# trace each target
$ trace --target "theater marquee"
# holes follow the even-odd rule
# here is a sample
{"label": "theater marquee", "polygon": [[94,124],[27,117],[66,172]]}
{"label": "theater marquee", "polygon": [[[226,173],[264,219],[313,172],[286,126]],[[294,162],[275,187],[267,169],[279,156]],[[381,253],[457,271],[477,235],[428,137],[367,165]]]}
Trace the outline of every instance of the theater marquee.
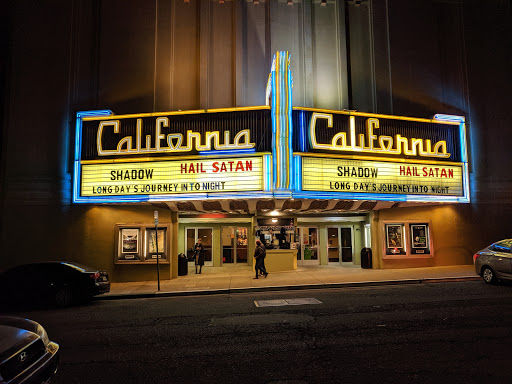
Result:
{"label": "theater marquee", "polygon": [[78,114],[76,135],[74,193],[74,202],[120,202],[169,200],[212,197],[223,198],[260,194],[264,196],[271,193],[271,175],[272,127],[269,107],[259,107],[125,115],[115,115],[110,111],[91,111]]}
{"label": "theater marquee", "polygon": [[459,117],[438,115],[433,119],[426,119],[364,113],[352,111],[331,111],[306,108],[293,108],[296,135],[293,141],[296,197],[311,198],[370,199],[375,200],[469,202],[469,192],[464,118]]}
{"label": "theater marquee", "polygon": [[177,194],[249,191],[263,191],[263,158],[259,157],[228,158],[200,160],[178,160],[97,164],[82,164],[81,195],[86,197],[103,196]]}
{"label": "theater marquee", "polygon": [[457,165],[399,162],[394,162],[304,157],[303,162],[303,191],[326,191],[376,194],[399,194],[449,196],[463,196],[463,166]]}
{"label": "theater marquee", "polygon": [[339,199],[406,201],[469,202],[469,190],[467,148],[464,117],[440,114],[428,119],[345,111],[293,107],[289,56],[287,52],[278,52],[274,60],[266,91],[267,106],[122,115],[115,115],[109,110],[77,113],[73,190],[73,201],[77,203],[159,201],[189,199],[272,198]]}

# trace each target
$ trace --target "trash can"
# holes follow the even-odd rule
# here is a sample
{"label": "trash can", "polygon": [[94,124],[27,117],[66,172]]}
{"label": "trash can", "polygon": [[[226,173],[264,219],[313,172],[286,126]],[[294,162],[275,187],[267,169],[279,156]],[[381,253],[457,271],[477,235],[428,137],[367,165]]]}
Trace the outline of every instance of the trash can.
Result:
{"label": "trash can", "polygon": [[372,252],[371,248],[366,248],[366,247],[361,250],[361,268],[367,269],[371,269],[372,267]]}
{"label": "trash can", "polygon": [[188,261],[186,255],[183,253],[179,253],[178,256],[178,276],[183,276],[188,274]]}

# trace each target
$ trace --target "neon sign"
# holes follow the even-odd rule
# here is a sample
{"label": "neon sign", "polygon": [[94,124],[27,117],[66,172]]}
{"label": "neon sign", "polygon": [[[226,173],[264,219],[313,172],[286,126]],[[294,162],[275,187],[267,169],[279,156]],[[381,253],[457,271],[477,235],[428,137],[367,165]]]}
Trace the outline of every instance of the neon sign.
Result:
{"label": "neon sign", "polygon": [[[194,149],[198,151],[208,151],[214,149],[218,151],[222,151],[238,149],[251,149],[255,147],[255,143],[252,143],[250,137],[250,130],[245,129],[237,133],[231,143],[230,140],[230,131],[223,131],[223,143],[220,142],[220,132],[216,131],[212,132],[208,131],[205,134],[205,144],[202,144],[202,137],[201,133],[188,130],[186,134],[176,133],[162,134],[162,127],[169,127],[169,119],[166,117],[160,117],[156,119],[156,126],[154,136],[150,135],[146,135],[144,145],[142,145],[142,119],[137,119],[135,140],[131,135],[123,137],[118,141],[115,149],[111,150],[104,149],[104,130],[110,128],[113,134],[119,134],[120,130],[120,120],[109,120],[100,122],[97,131],[97,152],[99,156],[120,155],[131,155],[145,153],[156,153],[189,152]],[[151,142],[155,143],[153,148]],[[182,145],[185,141],[187,145]],[[136,143],[134,147],[133,140]]]}
{"label": "neon sign", "polygon": [[122,202],[219,198],[270,198],[277,197],[359,199],[410,201],[470,202],[465,127],[464,117],[437,115],[432,119],[425,119],[347,111],[339,111],[292,107],[292,81],[289,52],[276,52],[266,90],[269,106],[137,114],[115,116],[108,110],[77,113],[73,202]]}
{"label": "neon sign", "polygon": [[349,124],[350,130],[349,134],[350,140],[347,137],[347,132],[338,132],[334,134],[330,143],[319,143],[317,140],[316,123],[318,119],[323,119],[327,120],[327,128],[333,128],[333,115],[331,114],[313,112],[311,119],[309,133],[312,148],[332,151],[370,153],[381,155],[401,155],[445,158],[449,158],[451,154],[447,152],[447,144],[445,140],[440,140],[433,145],[430,139],[407,138],[397,133],[394,137],[385,135],[375,135],[375,130],[380,128],[379,119],[375,118],[368,118],[366,121],[366,134],[359,134],[356,139],[355,116],[349,116]]}

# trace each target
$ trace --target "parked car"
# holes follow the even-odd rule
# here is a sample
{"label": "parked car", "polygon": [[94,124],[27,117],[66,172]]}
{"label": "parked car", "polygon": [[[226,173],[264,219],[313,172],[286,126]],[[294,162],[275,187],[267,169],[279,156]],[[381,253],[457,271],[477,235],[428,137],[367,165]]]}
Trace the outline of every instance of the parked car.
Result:
{"label": "parked car", "polygon": [[12,305],[21,304],[52,304],[62,307],[67,306],[74,302],[88,300],[97,295],[110,292],[110,282],[107,272],[72,262],[41,262],[30,264],[20,265],[4,272],[0,277],[0,292],[6,293],[7,303]]}
{"label": "parked car", "polygon": [[59,345],[49,340],[48,336],[44,328],[38,323],[34,321],[26,319],[14,317],[0,316],[0,384],[40,383],[49,383],[55,374],[57,370],[59,359]]}
{"label": "parked car", "polygon": [[474,254],[473,258],[475,267],[475,272],[482,277],[485,282],[490,284],[495,283],[500,280],[512,280],[512,255],[511,251],[512,243],[512,239],[505,239],[492,244]]}

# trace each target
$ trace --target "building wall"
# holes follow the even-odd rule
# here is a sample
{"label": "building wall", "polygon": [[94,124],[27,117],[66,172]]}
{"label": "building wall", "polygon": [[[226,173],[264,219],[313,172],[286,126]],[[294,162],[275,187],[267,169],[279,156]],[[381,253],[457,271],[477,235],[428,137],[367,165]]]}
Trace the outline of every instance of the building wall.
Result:
{"label": "building wall", "polygon": [[[112,0],[33,2],[21,0],[2,5],[5,23],[1,37],[2,94],[0,176],[0,239],[5,248],[0,267],[40,258],[69,259],[74,255],[84,260],[91,256],[93,246],[77,247],[81,234],[90,232],[99,236],[100,253],[110,245],[103,233],[93,231],[88,216],[97,208],[71,205],[75,119],[77,111],[108,108],[119,114],[170,110],[265,104],[264,93],[273,51],[284,48],[292,53],[293,91],[294,105],[324,108],[349,109],[428,118],[435,113],[454,113],[466,116],[470,152],[471,205],[435,208],[436,212],[454,214],[463,231],[442,225],[447,234],[435,234],[437,240],[446,237],[436,255],[449,251],[449,237],[468,245],[463,257],[463,246],[456,246],[455,256],[436,258],[434,262],[467,262],[473,251],[503,237],[510,237],[508,218],[512,212],[512,180],[509,170],[512,158],[508,145],[512,140],[512,111],[508,97],[512,74],[510,67],[512,20],[510,1],[490,2],[425,0],[412,2],[405,0],[369,1],[360,4],[330,1],[322,8],[318,2],[305,0],[289,6],[282,0],[261,1],[259,6],[243,1],[180,1],[162,0],[150,2]],[[407,208],[380,213],[383,217],[413,214]],[[99,214],[104,226],[112,219]],[[128,208],[119,205],[120,213]],[[145,211],[147,207],[129,209]]]}
{"label": "building wall", "polygon": [[[404,208],[384,209],[375,214],[372,231],[374,235],[372,246],[374,261],[378,263],[380,268],[391,268],[422,267],[472,264],[472,256],[480,247],[478,234],[473,221],[467,219],[471,214],[470,207],[466,205],[446,205]],[[385,253],[384,249],[386,240],[383,225],[384,221],[403,222],[413,221],[424,222],[430,222],[430,235],[433,241],[432,258],[418,258],[384,259]]]}
{"label": "building wall", "polygon": [[[154,228],[154,221],[153,214],[154,210],[159,210],[159,226],[170,225],[170,231],[168,235],[167,250],[167,256],[175,256],[174,249],[175,236],[172,229],[174,221],[170,211],[148,206],[95,206],[83,211],[80,217],[75,218],[71,232],[74,248],[80,250],[75,254],[69,255],[66,259],[108,270],[114,282],[157,280],[157,264],[144,262],[136,265],[130,264],[116,264],[117,236],[116,225],[143,225]],[[171,264],[161,263],[160,268],[160,280],[167,280],[171,278],[171,269],[176,276],[177,263]]]}

